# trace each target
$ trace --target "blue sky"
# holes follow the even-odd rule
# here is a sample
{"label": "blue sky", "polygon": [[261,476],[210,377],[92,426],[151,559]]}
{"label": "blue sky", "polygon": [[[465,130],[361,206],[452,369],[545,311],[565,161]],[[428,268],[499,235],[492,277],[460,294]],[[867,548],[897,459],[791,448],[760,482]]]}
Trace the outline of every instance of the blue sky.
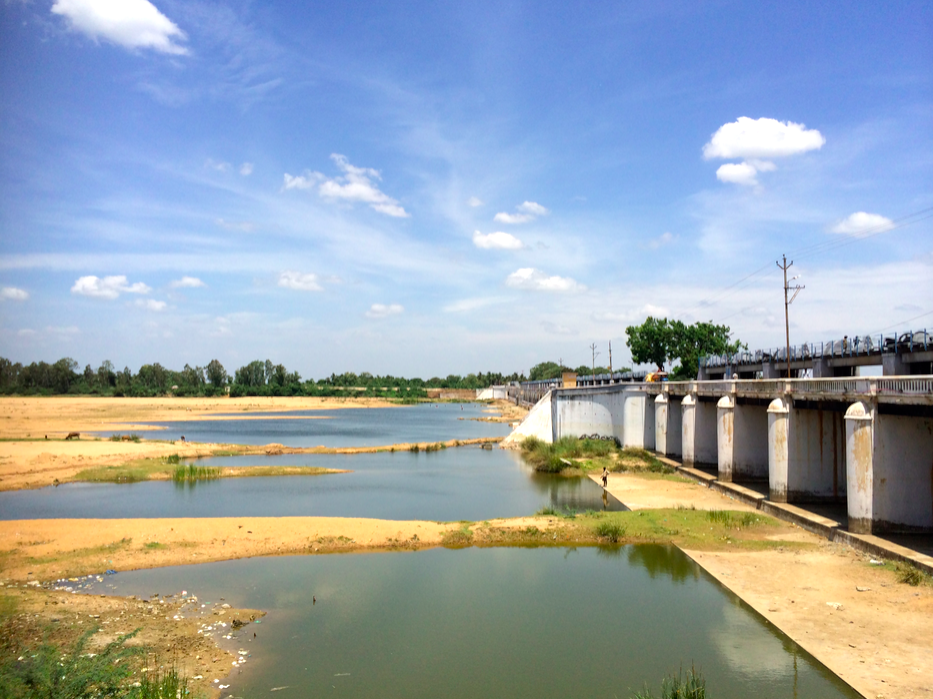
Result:
{"label": "blue sky", "polygon": [[775,261],[786,252],[806,288],[791,307],[791,343],[933,326],[933,12],[927,2],[872,2],[383,3],[183,2],[172,0],[1,0],[0,22],[0,355],[22,362],[71,356],[81,364],[200,366],[217,357],[229,370],[267,356],[310,379],[346,371],[428,376],[479,371],[525,371],[544,359],[588,365],[593,342],[604,365],[611,340],[614,367],[629,363],[624,329],[651,314],[728,324],[752,349],[784,344],[783,291]]}

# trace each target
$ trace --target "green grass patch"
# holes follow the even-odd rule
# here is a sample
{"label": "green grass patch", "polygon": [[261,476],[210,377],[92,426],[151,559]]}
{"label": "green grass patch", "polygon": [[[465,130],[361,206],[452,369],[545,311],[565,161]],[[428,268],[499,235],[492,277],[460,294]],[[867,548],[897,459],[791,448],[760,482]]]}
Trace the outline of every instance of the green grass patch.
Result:
{"label": "green grass patch", "polygon": [[447,531],[442,537],[442,545],[447,548],[464,548],[472,545],[474,535],[468,524],[464,524],[459,529]]}
{"label": "green grass patch", "polygon": [[90,642],[99,627],[89,628],[74,641],[65,643],[51,641],[52,627],[43,630],[43,639],[17,645],[17,651],[0,656],[0,694],[7,699],[31,699],[41,697],[80,699],[107,697],[114,699],[175,699],[191,697],[187,679],[173,667],[159,669],[135,676],[147,651],[145,647],[126,644],[138,631],[119,636],[103,648],[90,648]]}
{"label": "green grass patch", "polygon": [[[660,699],[706,699],[706,685],[705,680],[699,672],[693,668],[685,674],[681,671],[675,676],[666,677],[661,684]],[[630,699],[655,699],[647,685],[643,692],[636,692]]]}
{"label": "green grass patch", "polygon": [[83,470],[76,475],[75,479],[80,481],[95,482],[129,483],[145,481],[158,474],[171,474],[171,457],[164,458],[149,458],[132,460],[119,465],[109,466],[101,466]]}
{"label": "green grass patch", "polygon": [[98,557],[105,558],[129,546],[132,542],[132,538],[122,538],[124,539],[107,544],[95,547],[89,547],[62,553],[54,556],[36,557],[29,557],[26,559],[29,563],[38,565],[45,564],[54,563],[85,558],[94,558]]}
{"label": "green grass patch", "polygon": [[144,546],[145,549],[150,550],[159,550],[168,549],[169,547],[168,545],[152,541],[154,542],[147,542]]}
{"label": "green grass patch", "polygon": [[534,437],[528,437],[521,444],[522,457],[537,471],[551,473],[559,473],[569,468],[588,470],[598,467],[597,463],[588,463],[581,460],[593,461],[618,453],[618,448],[613,441],[606,440],[580,439],[565,437],[551,444],[546,443]]}
{"label": "green grass patch", "polygon": [[177,483],[194,483],[200,481],[214,480],[221,477],[221,469],[216,467],[202,466],[191,464],[183,464],[176,466],[172,474],[172,480]]}
{"label": "green grass patch", "polygon": [[137,443],[141,441],[141,437],[135,433],[128,434],[130,435],[113,434],[109,437],[109,441],[116,442],[127,441]]}

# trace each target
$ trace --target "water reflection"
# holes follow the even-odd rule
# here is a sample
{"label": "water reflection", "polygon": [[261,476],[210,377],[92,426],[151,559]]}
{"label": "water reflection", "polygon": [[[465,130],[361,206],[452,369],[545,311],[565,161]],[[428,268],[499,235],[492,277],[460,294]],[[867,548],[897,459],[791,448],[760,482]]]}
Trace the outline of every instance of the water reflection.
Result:
{"label": "water reflection", "polygon": [[642,567],[652,580],[661,576],[669,578],[676,583],[684,583],[690,580],[694,581],[699,579],[700,571],[699,566],[682,553],[679,549],[672,547],[627,546],[628,560],[630,564]]}
{"label": "water reflection", "polygon": [[248,468],[255,465],[321,467],[335,469],[352,469],[352,473],[317,476],[259,477],[211,480],[189,485],[166,482],[145,482],[133,484],[72,484],[37,490],[0,493],[0,519],[74,518],[197,517],[248,516],[338,516],[406,520],[477,520],[530,515],[545,507],[577,511],[625,508],[616,499],[605,497],[599,485],[586,478],[570,478],[534,473],[515,452],[499,449],[485,450],[474,447],[460,447],[429,453],[402,452],[349,455],[297,455],[229,457],[202,460],[204,465]]}
{"label": "water reflection", "polygon": [[790,640],[782,636],[708,576],[683,575],[692,565],[675,547],[643,545],[603,549],[499,549],[433,550],[411,553],[266,558],[119,574],[101,584],[121,594],[174,593],[182,587],[207,602],[224,596],[232,605],[266,609],[270,614],[238,641],[252,653],[250,662],[230,679],[234,696],[266,696],[271,688],[289,686],[297,697],[347,692],[362,699],[425,696],[463,698],[503,696],[565,697],[570,696],[629,696],[646,682],[654,686],[667,674],[694,665],[703,671],[712,697],[790,697],[853,698],[859,696]]}

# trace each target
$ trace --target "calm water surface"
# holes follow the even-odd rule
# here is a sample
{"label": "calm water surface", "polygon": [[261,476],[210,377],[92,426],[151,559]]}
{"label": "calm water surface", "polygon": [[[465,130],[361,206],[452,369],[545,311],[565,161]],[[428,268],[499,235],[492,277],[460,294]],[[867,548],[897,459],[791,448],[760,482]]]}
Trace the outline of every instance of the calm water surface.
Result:
{"label": "calm water surface", "polygon": [[710,696],[716,699],[745,699],[750,697],[835,699],[859,696],[813,658],[712,579],[674,547],[640,545],[608,549],[510,548],[266,558],[117,574],[106,581],[118,594],[175,594],[183,588],[207,602],[223,597],[231,604],[269,611],[261,624],[244,627],[235,643],[251,655],[246,665],[223,683],[232,685],[222,693],[242,697],[483,697],[627,697],[648,682],[656,694],[661,677],[693,664],[705,675]]}
{"label": "calm water surface", "polygon": [[529,515],[546,506],[578,510],[625,509],[589,478],[570,478],[534,473],[515,452],[496,448],[489,450],[468,446],[428,453],[390,452],[350,455],[298,455],[229,457],[200,460],[200,464],[248,468],[252,465],[300,465],[353,470],[349,473],[318,476],[260,477],[215,480],[185,486],[164,481],[129,484],[72,484],[27,491],[0,492],[0,519],[268,516],[340,516],[403,520],[416,519],[441,521],[472,520]]}
{"label": "calm water surface", "polygon": [[[296,411],[277,413],[279,417],[270,419],[241,419],[163,422],[151,423],[165,429],[134,432],[148,439],[178,440],[183,434],[188,441],[244,444],[280,443],[292,447],[324,446],[329,447],[378,446],[412,442],[430,442],[509,435],[511,429],[508,424],[482,422],[472,418],[490,417],[487,405],[473,403],[457,404],[438,403],[386,408],[355,408],[315,411]],[[296,419],[301,416],[324,419]]]}

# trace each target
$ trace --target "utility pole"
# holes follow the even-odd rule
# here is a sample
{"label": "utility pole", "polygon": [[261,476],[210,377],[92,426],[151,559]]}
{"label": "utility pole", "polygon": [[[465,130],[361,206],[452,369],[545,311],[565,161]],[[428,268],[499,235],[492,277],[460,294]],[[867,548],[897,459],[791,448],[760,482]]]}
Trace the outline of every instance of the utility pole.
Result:
{"label": "utility pole", "polygon": [[600,353],[596,352],[596,343],[594,343],[589,346],[591,350],[592,354],[592,375],[594,378],[594,386],[595,384],[595,358]]}
{"label": "utility pole", "polygon": [[786,335],[786,350],[787,372],[787,378],[791,378],[790,355],[789,328],[789,306],[805,286],[795,285],[793,296],[788,299],[789,283],[799,278],[799,274],[788,280],[787,275],[787,271],[793,264],[792,260],[789,264],[786,259],[786,255],[782,255],[782,262],[776,262],[776,265],[783,270],[784,280],[785,325]]}
{"label": "utility pole", "polygon": [[609,350],[609,367],[610,381],[613,373],[612,368],[612,359],[611,342],[610,340],[608,344]]}

